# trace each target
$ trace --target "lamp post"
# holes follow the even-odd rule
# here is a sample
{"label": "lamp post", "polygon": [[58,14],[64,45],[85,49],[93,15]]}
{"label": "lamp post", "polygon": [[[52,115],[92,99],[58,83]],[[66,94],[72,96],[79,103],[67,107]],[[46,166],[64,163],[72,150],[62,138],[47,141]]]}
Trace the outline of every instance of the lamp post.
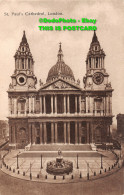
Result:
{"label": "lamp post", "polygon": [[121,138],[120,140],[120,159],[121,157]]}
{"label": "lamp post", "polygon": [[42,162],[42,153],[41,156],[41,169],[43,169]]}
{"label": "lamp post", "polygon": [[87,163],[87,178],[89,181],[89,163]]}
{"label": "lamp post", "polygon": [[122,134],[120,133],[118,137],[119,137],[120,145],[120,159],[122,155],[122,153],[121,148],[122,150],[121,145]]}
{"label": "lamp post", "polygon": [[102,153],[101,156],[101,169],[103,169],[102,157]]}
{"label": "lamp post", "polygon": [[78,162],[78,153],[77,156],[77,169],[79,169]]}
{"label": "lamp post", "polygon": [[30,164],[30,181],[32,179],[31,168],[31,161]]}
{"label": "lamp post", "polygon": [[17,169],[19,169],[18,157],[18,153],[17,156]]}

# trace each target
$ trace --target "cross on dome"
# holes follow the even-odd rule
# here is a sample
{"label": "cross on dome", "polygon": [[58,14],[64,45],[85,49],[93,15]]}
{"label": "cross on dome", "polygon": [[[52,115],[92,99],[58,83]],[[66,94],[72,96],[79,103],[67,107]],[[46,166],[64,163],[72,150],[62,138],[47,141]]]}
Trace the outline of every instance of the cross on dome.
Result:
{"label": "cross on dome", "polygon": [[59,49],[57,57],[58,55],[58,61],[63,61],[63,54],[61,46],[62,44],[60,41],[59,45]]}

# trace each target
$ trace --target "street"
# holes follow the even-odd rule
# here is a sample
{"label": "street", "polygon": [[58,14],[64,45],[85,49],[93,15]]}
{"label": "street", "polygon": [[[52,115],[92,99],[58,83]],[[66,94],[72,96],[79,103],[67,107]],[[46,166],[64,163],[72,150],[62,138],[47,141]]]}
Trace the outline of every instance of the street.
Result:
{"label": "street", "polygon": [[22,194],[29,195],[38,195],[36,194],[49,195],[57,194],[66,195],[74,195],[72,194],[79,195],[83,195],[81,194],[88,195],[120,195],[124,194],[124,187],[123,183],[124,177],[124,167],[117,172],[107,177],[92,181],[67,184],[53,184],[43,183],[39,183],[28,181],[17,179],[7,175],[0,170],[0,195],[24,195]]}

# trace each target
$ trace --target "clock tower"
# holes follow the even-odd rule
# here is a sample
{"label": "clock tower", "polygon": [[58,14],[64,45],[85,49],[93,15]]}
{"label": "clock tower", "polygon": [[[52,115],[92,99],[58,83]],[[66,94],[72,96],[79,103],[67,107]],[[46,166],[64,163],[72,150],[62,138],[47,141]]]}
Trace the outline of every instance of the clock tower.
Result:
{"label": "clock tower", "polygon": [[32,55],[30,51],[29,45],[27,41],[26,35],[24,30],[22,40],[18,49],[15,54],[14,59],[15,57],[15,69],[14,74],[10,77],[12,78],[12,82],[9,86],[9,90],[12,91],[12,90],[21,91],[35,90],[35,86],[37,82],[37,79],[34,74],[34,61]]}
{"label": "clock tower", "polygon": [[95,30],[94,33],[88,54],[87,53],[86,64],[86,77],[85,75],[83,82],[84,80],[84,85],[85,89],[103,90],[105,90],[108,85],[110,86],[110,83],[108,83],[108,78],[109,76],[106,71],[105,66],[105,56],[106,56],[103,50],[101,47],[99,42]]}

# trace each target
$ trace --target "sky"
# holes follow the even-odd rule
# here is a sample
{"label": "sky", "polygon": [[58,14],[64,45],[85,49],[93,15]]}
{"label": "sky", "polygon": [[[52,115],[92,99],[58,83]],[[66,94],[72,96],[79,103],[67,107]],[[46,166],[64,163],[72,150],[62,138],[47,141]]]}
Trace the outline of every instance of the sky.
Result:
{"label": "sky", "polygon": [[[40,31],[38,27],[40,25],[39,20],[40,17],[49,19],[62,17],[66,19],[72,18],[77,20],[83,18],[96,19],[96,23],[97,29],[96,33],[101,46],[106,54],[105,65],[106,70],[109,75],[109,80],[111,83],[114,90],[112,101],[113,115],[115,115],[113,120],[116,125],[116,115],[119,113],[124,113],[124,24],[124,0],[118,0],[114,1],[107,0],[103,1],[99,0],[91,0],[73,1],[69,0],[63,1],[17,1],[12,1],[0,1],[0,76],[0,120],[5,119],[8,115],[8,97],[7,93],[8,87],[11,82],[11,75],[13,74],[15,66],[14,59],[14,55],[20,44],[24,29],[26,32],[26,36],[35,62],[34,67],[35,73],[39,82],[40,78],[45,84],[47,78],[48,72],[51,67],[56,64],[59,42],[62,42],[62,48],[64,56],[64,60],[67,65],[69,65],[73,72],[76,80],[80,79],[82,88],[83,86],[83,78],[86,72],[86,65],[85,61],[93,35],[93,31]],[[46,16],[25,16],[25,12],[44,12]],[[58,12],[64,14],[59,16],[48,15],[48,13]],[[20,16],[12,15],[12,12],[17,13],[22,13]],[[5,12],[9,14],[9,16],[5,16]],[[82,26],[81,21],[78,25]],[[46,24],[50,26],[55,24]],[[73,23],[69,24],[70,25],[76,25]]]}

